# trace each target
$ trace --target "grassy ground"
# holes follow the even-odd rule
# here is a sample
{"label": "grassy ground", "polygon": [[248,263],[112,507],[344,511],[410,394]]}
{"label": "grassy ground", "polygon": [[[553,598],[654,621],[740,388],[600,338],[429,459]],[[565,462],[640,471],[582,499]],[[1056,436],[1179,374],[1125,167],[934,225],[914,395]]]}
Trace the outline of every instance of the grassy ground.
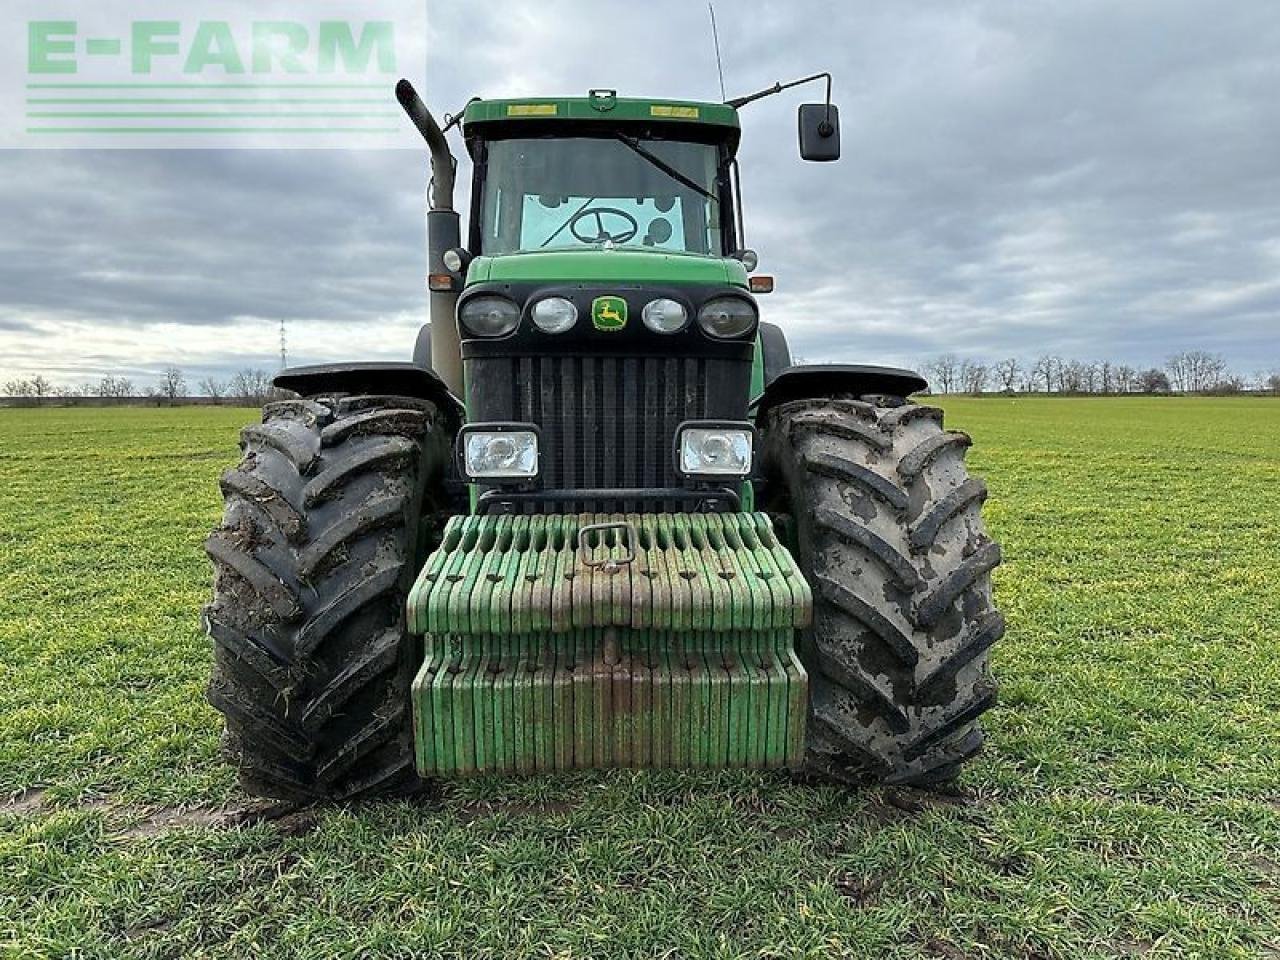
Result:
{"label": "grassy ground", "polygon": [[950,422],[978,438],[970,461],[990,482],[989,522],[1006,551],[996,590],[1011,627],[995,658],[1003,699],[988,721],[989,748],[965,775],[968,803],[931,802],[914,795],[804,788],[772,775],[613,775],[449,785],[427,800],[314,811],[275,821],[236,813],[248,804],[217,757],[218,719],[201,698],[210,653],[195,619],[210,577],[199,544],[220,511],[215,477],[234,457],[234,435],[250,413],[228,409],[0,411],[0,957],[663,956],[1041,958],[1137,957],[1280,958],[1280,402],[1264,400],[1088,399],[947,401]]}

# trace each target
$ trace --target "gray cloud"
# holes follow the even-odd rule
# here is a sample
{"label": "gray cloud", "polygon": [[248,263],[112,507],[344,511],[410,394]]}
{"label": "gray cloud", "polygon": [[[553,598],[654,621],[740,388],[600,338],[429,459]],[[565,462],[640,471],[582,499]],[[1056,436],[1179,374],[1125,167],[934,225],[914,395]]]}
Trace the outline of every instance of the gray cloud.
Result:
{"label": "gray cloud", "polygon": [[[826,67],[835,73],[846,155],[837,165],[801,164],[794,142],[795,105],[821,95],[817,87],[755,103],[744,110],[743,169],[749,241],[779,284],[764,309],[788,329],[796,352],[809,358],[911,363],[945,350],[989,357],[1048,353],[1150,364],[1187,347],[1222,352],[1241,371],[1280,366],[1280,124],[1273,93],[1280,84],[1280,13],[1269,0],[1220,5],[1182,0],[1040,4],[1010,2],[722,3],[718,11],[730,95]],[[56,343],[65,377],[93,377],[135,355],[131,368],[143,376],[175,353],[191,370],[271,363],[275,323],[289,322],[295,360],[362,354],[403,357],[426,305],[421,285],[423,157],[410,152],[102,152],[0,154],[0,373],[37,368],[59,330],[76,330],[76,343]],[[437,111],[456,110],[472,95],[578,94],[594,86],[617,86],[622,93],[716,99],[718,91],[705,9],[695,4],[561,3],[430,6],[430,57],[424,95]]]}

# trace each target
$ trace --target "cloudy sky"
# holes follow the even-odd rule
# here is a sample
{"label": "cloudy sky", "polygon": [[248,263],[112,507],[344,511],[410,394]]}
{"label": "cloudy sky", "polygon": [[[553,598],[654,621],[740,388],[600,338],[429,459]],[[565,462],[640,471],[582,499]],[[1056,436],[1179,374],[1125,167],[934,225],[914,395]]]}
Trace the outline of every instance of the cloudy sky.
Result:
{"label": "cloudy sky", "polygon": [[[745,108],[742,155],[748,240],[779,286],[763,307],[805,358],[913,365],[944,351],[990,359],[1053,354],[1156,365],[1177,349],[1221,352],[1241,373],[1280,368],[1280,9],[1275,0],[1071,0],[719,3],[725,81],[731,96],[814,71],[831,69],[842,120],[844,156],[837,164],[802,164],[794,142],[795,106],[820,90],[794,91]],[[168,363],[181,365],[191,381],[250,365],[275,368],[280,319],[288,324],[291,363],[348,358],[407,358],[426,307],[422,281],[424,156],[411,151],[0,151],[0,380],[39,372],[64,385],[122,372],[145,384]],[[578,94],[603,85],[631,95],[719,99],[705,5],[671,0],[544,0],[535,4],[489,1],[430,5],[426,99],[439,113],[456,110],[472,95]]]}

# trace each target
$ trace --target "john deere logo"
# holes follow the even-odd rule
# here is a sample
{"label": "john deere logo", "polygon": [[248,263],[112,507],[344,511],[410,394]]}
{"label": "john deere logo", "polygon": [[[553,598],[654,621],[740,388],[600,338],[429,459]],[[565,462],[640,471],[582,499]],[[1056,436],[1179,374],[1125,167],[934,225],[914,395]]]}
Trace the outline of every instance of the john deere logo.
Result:
{"label": "john deere logo", "polygon": [[594,299],[592,305],[592,320],[595,328],[604,331],[614,331],[623,329],[626,325],[628,314],[626,301],[620,297],[612,296],[604,296]]}

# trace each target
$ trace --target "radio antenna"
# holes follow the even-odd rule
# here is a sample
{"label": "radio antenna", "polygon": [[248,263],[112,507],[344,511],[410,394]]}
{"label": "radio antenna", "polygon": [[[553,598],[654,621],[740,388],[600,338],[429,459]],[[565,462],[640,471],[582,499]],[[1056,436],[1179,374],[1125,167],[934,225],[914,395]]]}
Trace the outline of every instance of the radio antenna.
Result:
{"label": "radio antenna", "polygon": [[727,99],[716,21],[713,3],[709,0],[708,7],[710,17],[719,82],[722,101]]}

